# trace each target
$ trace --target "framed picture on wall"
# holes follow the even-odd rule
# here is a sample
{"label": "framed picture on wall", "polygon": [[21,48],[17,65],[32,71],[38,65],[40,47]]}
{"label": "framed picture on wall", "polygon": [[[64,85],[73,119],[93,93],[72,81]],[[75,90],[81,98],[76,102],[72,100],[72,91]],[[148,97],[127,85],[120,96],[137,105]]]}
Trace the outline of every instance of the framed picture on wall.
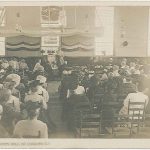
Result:
{"label": "framed picture on wall", "polygon": [[59,36],[43,36],[42,39],[41,46],[44,47],[54,47],[55,45],[55,47],[60,45],[59,42],[60,44],[60,40]]}

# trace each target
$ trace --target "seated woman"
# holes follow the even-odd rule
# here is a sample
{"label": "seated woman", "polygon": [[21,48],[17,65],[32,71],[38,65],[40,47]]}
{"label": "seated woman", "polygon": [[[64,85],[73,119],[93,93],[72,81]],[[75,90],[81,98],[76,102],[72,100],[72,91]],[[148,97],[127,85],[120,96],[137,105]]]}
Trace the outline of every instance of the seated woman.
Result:
{"label": "seated woman", "polygon": [[78,85],[76,89],[72,91],[68,92],[68,97],[69,95],[68,99],[68,103],[74,107],[74,108],[78,108],[77,107],[82,109],[82,107],[87,107],[85,106],[89,107],[90,105],[90,104],[89,100],[85,94],[85,91],[83,86]]}
{"label": "seated woman", "polygon": [[20,120],[21,116],[20,111],[19,113],[18,108],[17,110],[15,106],[14,108],[14,105],[10,102],[10,98],[11,94],[10,90],[6,89],[1,89],[0,92],[0,104],[2,105],[3,109],[3,114],[1,119],[1,123],[5,128],[10,135],[11,135],[14,129],[14,126],[17,121]]}
{"label": "seated woman", "polygon": [[130,76],[126,76],[123,80],[123,83],[120,89],[120,91],[118,95],[122,98],[124,98],[122,99],[126,98],[126,96],[130,93],[135,93],[136,91],[136,85],[132,83],[132,78]]}
{"label": "seated woman", "polygon": [[14,137],[23,138],[48,138],[48,132],[47,125],[41,121],[37,119],[39,115],[40,111],[40,104],[36,102],[28,101],[26,104],[26,108],[28,116],[28,119],[26,120],[22,120],[17,123],[14,130]]}
{"label": "seated woman", "polygon": [[29,101],[36,102],[40,103],[44,109],[47,109],[47,105],[43,97],[44,96],[39,95],[38,92],[38,81],[33,81],[32,83],[31,81],[30,87],[30,91],[29,92],[25,97],[24,101],[25,103]]}
{"label": "seated woman", "polygon": [[12,95],[18,98],[20,98],[20,93],[18,89],[15,88],[18,86],[19,86],[21,78],[18,74],[9,74],[4,81],[4,87],[10,89],[12,91]]}
{"label": "seated woman", "polygon": [[119,114],[124,115],[126,115],[131,112],[128,112],[128,109],[129,101],[132,102],[145,102],[146,103],[146,107],[149,101],[149,97],[147,95],[149,91],[149,88],[145,87],[143,87],[140,83],[138,86],[137,92],[133,93],[129,93],[127,97],[125,98],[123,107],[121,109],[119,113]]}
{"label": "seated woman", "polygon": [[68,125],[69,129],[73,130],[75,126],[75,122],[80,115],[79,113],[82,111],[89,110],[90,108],[90,103],[88,98],[85,94],[85,92],[84,87],[83,87],[79,85],[78,85],[76,89],[69,92],[67,104],[68,108],[67,106],[67,113],[66,113],[68,121]]}

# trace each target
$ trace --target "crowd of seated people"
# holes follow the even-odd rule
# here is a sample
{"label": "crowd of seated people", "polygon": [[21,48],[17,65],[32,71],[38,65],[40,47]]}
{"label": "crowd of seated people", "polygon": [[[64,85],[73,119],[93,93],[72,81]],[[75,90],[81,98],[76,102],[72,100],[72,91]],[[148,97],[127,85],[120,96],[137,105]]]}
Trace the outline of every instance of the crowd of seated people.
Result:
{"label": "crowd of seated people", "polygon": [[[61,79],[61,84],[59,88],[60,99],[63,103],[63,108],[62,119],[68,123],[68,128],[72,130],[76,124],[76,121],[79,117],[78,113],[81,111],[94,109],[94,111],[100,112],[102,109],[106,111],[103,113],[104,119],[111,119],[114,113],[121,114],[126,114],[129,99],[135,101],[146,101],[146,110],[148,114],[150,112],[149,105],[150,90],[149,92],[150,84],[150,66],[144,62],[135,61],[124,58],[117,62],[111,58],[103,63],[94,63],[81,66],[69,66],[69,64],[65,63],[59,68]],[[14,58],[1,58],[0,61],[0,133],[0,137],[39,138],[48,138],[48,131],[56,129],[55,125],[47,115],[49,96],[47,89],[47,79],[49,74],[48,70],[42,63],[40,59],[31,63],[29,60]],[[108,123],[103,125],[107,127]]]}
{"label": "crowd of seated people", "polygon": [[[120,61],[113,61],[113,58],[108,58],[108,60],[103,63],[94,63],[89,65],[79,66],[66,67],[63,72],[60,89],[60,98],[64,104],[63,115],[62,117],[68,121],[68,126],[74,129],[73,119],[78,115],[73,112],[79,111],[78,112],[86,109],[90,110],[96,108],[100,113],[101,109],[105,110],[103,113],[103,117],[106,119],[112,119],[113,114],[122,114],[127,112],[127,107],[129,99],[135,101],[146,101],[146,110],[148,114],[150,110],[149,107],[149,102],[150,90],[149,92],[150,84],[150,65],[139,61],[136,58],[136,60],[124,58],[120,59]],[[107,122],[106,126],[109,125]]]}
{"label": "crowd of seated people", "polygon": [[30,67],[31,64],[24,59],[12,58],[2,58],[0,61],[0,137],[5,138],[15,137],[16,138],[48,138],[48,133],[52,128],[56,128],[54,124],[49,122],[49,119],[47,113],[48,106],[49,96],[47,89],[47,77],[45,72],[45,68],[41,65],[41,59],[37,60],[37,63],[32,64],[33,68]]}

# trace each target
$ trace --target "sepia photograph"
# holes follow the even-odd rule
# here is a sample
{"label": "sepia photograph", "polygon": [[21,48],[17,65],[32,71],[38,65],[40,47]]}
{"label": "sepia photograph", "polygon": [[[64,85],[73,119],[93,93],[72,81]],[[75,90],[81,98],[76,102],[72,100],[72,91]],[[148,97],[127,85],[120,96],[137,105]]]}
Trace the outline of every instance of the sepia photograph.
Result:
{"label": "sepia photograph", "polygon": [[[36,139],[41,146],[40,140],[49,142],[54,139],[57,146],[64,147],[56,140],[77,140],[79,141],[86,140],[86,144],[83,148],[90,147],[87,141],[98,140],[132,140],[149,140],[150,136],[150,1],[141,2],[137,1],[88,1],[68,1],[50,1],[25,2],[21,1],[17,3],[12,1],[6,3],[3,1],[0,2],[0,147],[15,147],[14,143],[10,144],[9,141],[32,140]],[[68,147],[75,148],[80,147],[77,143]],[[29,143],[32,145],[23,145],[35,147],[34,143]],[[1,141],[10,138],[6,143]],[[107,142],[104,145],[109,146]]]}

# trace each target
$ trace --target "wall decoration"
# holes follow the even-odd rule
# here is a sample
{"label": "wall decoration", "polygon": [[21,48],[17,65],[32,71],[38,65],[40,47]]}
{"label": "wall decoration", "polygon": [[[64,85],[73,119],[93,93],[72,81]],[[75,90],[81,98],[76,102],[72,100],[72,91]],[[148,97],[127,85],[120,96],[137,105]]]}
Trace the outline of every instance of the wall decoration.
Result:
{"label": "wall decoration", "polygon": [[41,46],[44,47],[58,46],[59,46],[60,39],[59,36],[43,36],[41,42]]}
{"label": "wall decoration", "polygon": [[7,37],[5,41],[6,55],[9,56],[17,56],[24,57],[24,52],[26,56],[32,56],[30,55],[36,56],[40,56],[41,42],[41,38],[39,37],[33,37],[21,35],[20,36],[8,37]]}
{"label": "wall decoration", "polygon": [[44,6],[42,7],[41,8],[41,26],[44,27],[48,27],[55,26],[55,28],[58,24],[58,26],[63,25],[67,24],[66,23],[66,19],[65,10],[64,11],[63,7],[55,6]]}

